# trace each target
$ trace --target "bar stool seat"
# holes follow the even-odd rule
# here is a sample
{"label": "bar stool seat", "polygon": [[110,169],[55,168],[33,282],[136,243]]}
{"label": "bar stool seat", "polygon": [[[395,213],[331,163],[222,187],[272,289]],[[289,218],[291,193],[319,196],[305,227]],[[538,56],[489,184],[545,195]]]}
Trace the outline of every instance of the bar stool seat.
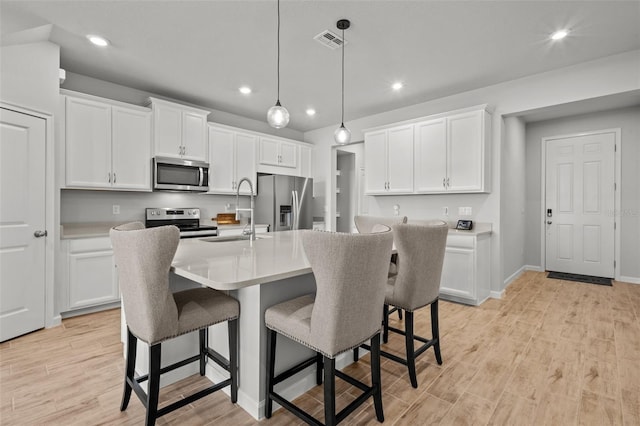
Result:
{"label": "bar stool seat", "polygon": [[[133,390],[146,408],[145,425],[152,426],[162,416],[227,386],[231,386],[231,400],[235,403],[237,399],[238,322],[239,312],[239,302],[224,293],[208,288],[196,288],[172,294],[169,288],[169,270],[179,242],[179,230],[174,225],[145,229],[143,223],[135,222],[111,228],[110,234],[127,323],[127,334],[124,388],[120,411],[126,410]],[[200,361],[200,375],[204,376],[207,359],[211,359],[229,372],[230,378],[158,409],[160,375],[193,362]],[[161,367],[162,342],[194,331],[199,331],[199,349],[198,354],[165,367]],[[229,334],[229,360],[208,347],[208,326],[227,321]],[[149,374],[135,377],[135,369],[138,338],[149,345]],[[148,380],[147,393],[139,384]]]}
{"label": "bar stool seat", "polygon": [[[274,390],[274,386],[315,363],[316,369],[316,383],[322,384],[324,371],[324,409],[326,425],[334,425],[343,420],[361,404],[373,397],[377,420],[384,421],[382,403],[379,342],[385,283],[387,279],[387,263],[391,252],[393,238],[389,226],[379,226],[370,234],[347,234],[312,231],[303,231],[302,238],[305,253],[310,263],[316,280],[317,290],[316,295],[306,295],[289,300],[268,308],[265,312],[265,322],[267,329],[267,370],[265,416],[270,419],[272,412],[272,404],[274,400],[309,424],[320,425],[319,421],[284,398]],[[340,354],[371,340],[371,382],[370,386],[335,369],[335,358]],[[313,350],[317,354],[280,373],[275,375],[276,342],[278,333]],[[362,394],[340,412],[336,413],[335,394],[335,376],[362,390]]]}

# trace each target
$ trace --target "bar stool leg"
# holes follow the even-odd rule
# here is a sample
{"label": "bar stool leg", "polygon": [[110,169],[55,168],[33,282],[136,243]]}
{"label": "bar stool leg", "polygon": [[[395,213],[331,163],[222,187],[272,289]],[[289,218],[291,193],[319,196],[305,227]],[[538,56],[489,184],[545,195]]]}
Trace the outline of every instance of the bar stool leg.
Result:
{"label": "bar stool leg", "polygon": [[126,366],[123,395],[121,403],[120,411],[125,411],[130,400],[132,389],[129,380],[134,381],[135,365],[137,350],[137,339],[127,327],[127,345]]}
{"label": "bar stool leg", "polygon": [[414,319],[413,312],[405,311],[405,341],[407,360],[407,365],[411,383],[413,388],[417,388],[417,382],[415,366],[414,339]]}
{"label": "bar stool leg", "polygon": [[200,364],[200,375],[203,376],[205,375],[206,359],[207,359],[206,350],[206,337],[208,329],[204,328],[199,330],[199,342],[200,350],[199,348]]}
{"label": "bar stool leg", "polygon": [[435,342],[434,345],[434,349],[437,363],[442,366],[442,360],[440,348],[439,331],[439,320],[438,300],[436,300],[432,303],[430,308],[431,312],[432,337]]}
{"label": "bar stool leg", "polygon": [[335,360],[324,356],[324,400],[325,422],[325,426],[335,426],[337,422],[336,416],[335,393]]}
{"label": "bar stool leg", "polygon": [[273,391],[273,384],[275,365],[276,341],[277,340],[276,331],[269,329],[267,331],[267,362],[266,383],[265,406],[265,418],[271,418],[272,412],[272,403],[271,394]]}
{"label": "bar stool leg", "polygon": [[357,347],[353,349],[353,362],[357,362],[359,359],[359,347]]}
{"label": "bar stool leg", "polygon": [[159,393],[160,383],[161,355],[161,343],[150,346],[149,361],[149,378],[147,396],[147,408],[145,426],[154,426],[157,416],[157,409]]}
{"label": "bar stool leg", "polygon": [[231,402],[235,404],[237,402],[238,386],[238,318],[228,321],[229,350],[229,361],[231,384]]}
{"label": "bar stool leg", "polygon": [[385,304],[384,303],[383,314],[383,343],[388,343],[389,327],[389,305]]}
{"label": "bar stool leg", "polygon": [[318,353],[316,353],[316,381],[317,385],[321,385],[323,382],[323,358],[322,354]]}
{"label": "bar stool leg", "polygon": [[381,382],[380,359],[380,334],[378,333],[371,338],[371,367],[372,385],[375,390],[373,395],[376,417],[379,422],[384,422],[384,418],[382,401]]}

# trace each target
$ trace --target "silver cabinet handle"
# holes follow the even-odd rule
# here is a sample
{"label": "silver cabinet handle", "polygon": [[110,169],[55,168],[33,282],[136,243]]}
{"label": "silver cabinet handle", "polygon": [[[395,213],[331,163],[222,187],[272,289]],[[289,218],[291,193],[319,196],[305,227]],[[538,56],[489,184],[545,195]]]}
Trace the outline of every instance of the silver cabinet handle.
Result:
{"label": "silver cabinet handle", "polygon": [[113,174],[113,184],[117,183],[116,182],[116,178],[117,178],[115,171]]}
{"label": "silver cabinet handle", "polygon": [[451,187],[450,186],[450,183],[449,178],[448,176],[446,180],[447,184],[447,188]]}
{"label": "silver cabinet handle", "polygon": [[108,182],[111,183],[111,174],[109,171],[108,176]]}
{"label": "silver cabinet handle", "polygon": [[446,178],[443,178],[443,187],[446,188]]}
{"label": "silver cabinet handle", "polygon": [[34,237],[39,238],[46,237],[48,234],[46,230],[44,231],[42,231],[38,230],[34,232]]}

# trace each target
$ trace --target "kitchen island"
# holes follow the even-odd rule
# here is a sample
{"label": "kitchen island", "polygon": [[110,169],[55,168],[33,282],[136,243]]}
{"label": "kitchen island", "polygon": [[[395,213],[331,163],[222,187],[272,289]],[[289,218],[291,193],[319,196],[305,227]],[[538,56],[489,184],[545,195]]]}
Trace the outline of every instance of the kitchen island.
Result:
{"label": "kitchen island", "polygon": [[[180,241],[172,266],[172,281],[183,278],[202,285],[226,292],[240,302],[239,337],[239,379],[238,404],[255,418],[260,419],[264,414],[264,398],[266,331],[264,324],[264,311],[275,304],[301,295],[315,292],[315,281],[303,249],[300,236],[302,231],[284,231],[274,233],[258,234],[255,241],[244,240],[230,241],[223,237],[184,239]],[[197,333],[190,333],[163,344],[163,365],[194,355],[198,346]],[[312,351],[279,336],[276,372],[312,355]],[[288,398],[295,398],[315,386],[315,370],[310,368],[306,374],[293,377],[279,385],[279,392]],[[224,356],[228,357],[228,343],[226,322],[209,328],[209,346]],[[197,364],[191,364],[168,374],[167,381],[163,385],[197,373]],[[218,382],[226,378],[226,373],[214,363],[207,363],[206,375],[213,381]],[[139,374],[146,373],[147,351],[146,344],[139,344],[136,369]],[[346,354],[337,366],[341,367],[352,361]]]}

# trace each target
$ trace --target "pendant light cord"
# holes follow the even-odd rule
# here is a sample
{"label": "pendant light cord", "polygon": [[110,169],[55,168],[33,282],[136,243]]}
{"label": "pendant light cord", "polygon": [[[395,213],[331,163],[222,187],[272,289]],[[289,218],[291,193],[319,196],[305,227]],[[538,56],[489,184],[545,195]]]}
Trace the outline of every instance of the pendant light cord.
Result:
{"label": "pendant light cord", "polygon": [[342,30],[342,61],[342,111],[341,122],[343,128],[344,126],[344,47],[345,49],[344,27]]}
{"label": "pendant light cord", "polygon": [[280,78],[280,22],[280,0],[278,0],[277,3],[277,104],[280,104],[279,98]]}

